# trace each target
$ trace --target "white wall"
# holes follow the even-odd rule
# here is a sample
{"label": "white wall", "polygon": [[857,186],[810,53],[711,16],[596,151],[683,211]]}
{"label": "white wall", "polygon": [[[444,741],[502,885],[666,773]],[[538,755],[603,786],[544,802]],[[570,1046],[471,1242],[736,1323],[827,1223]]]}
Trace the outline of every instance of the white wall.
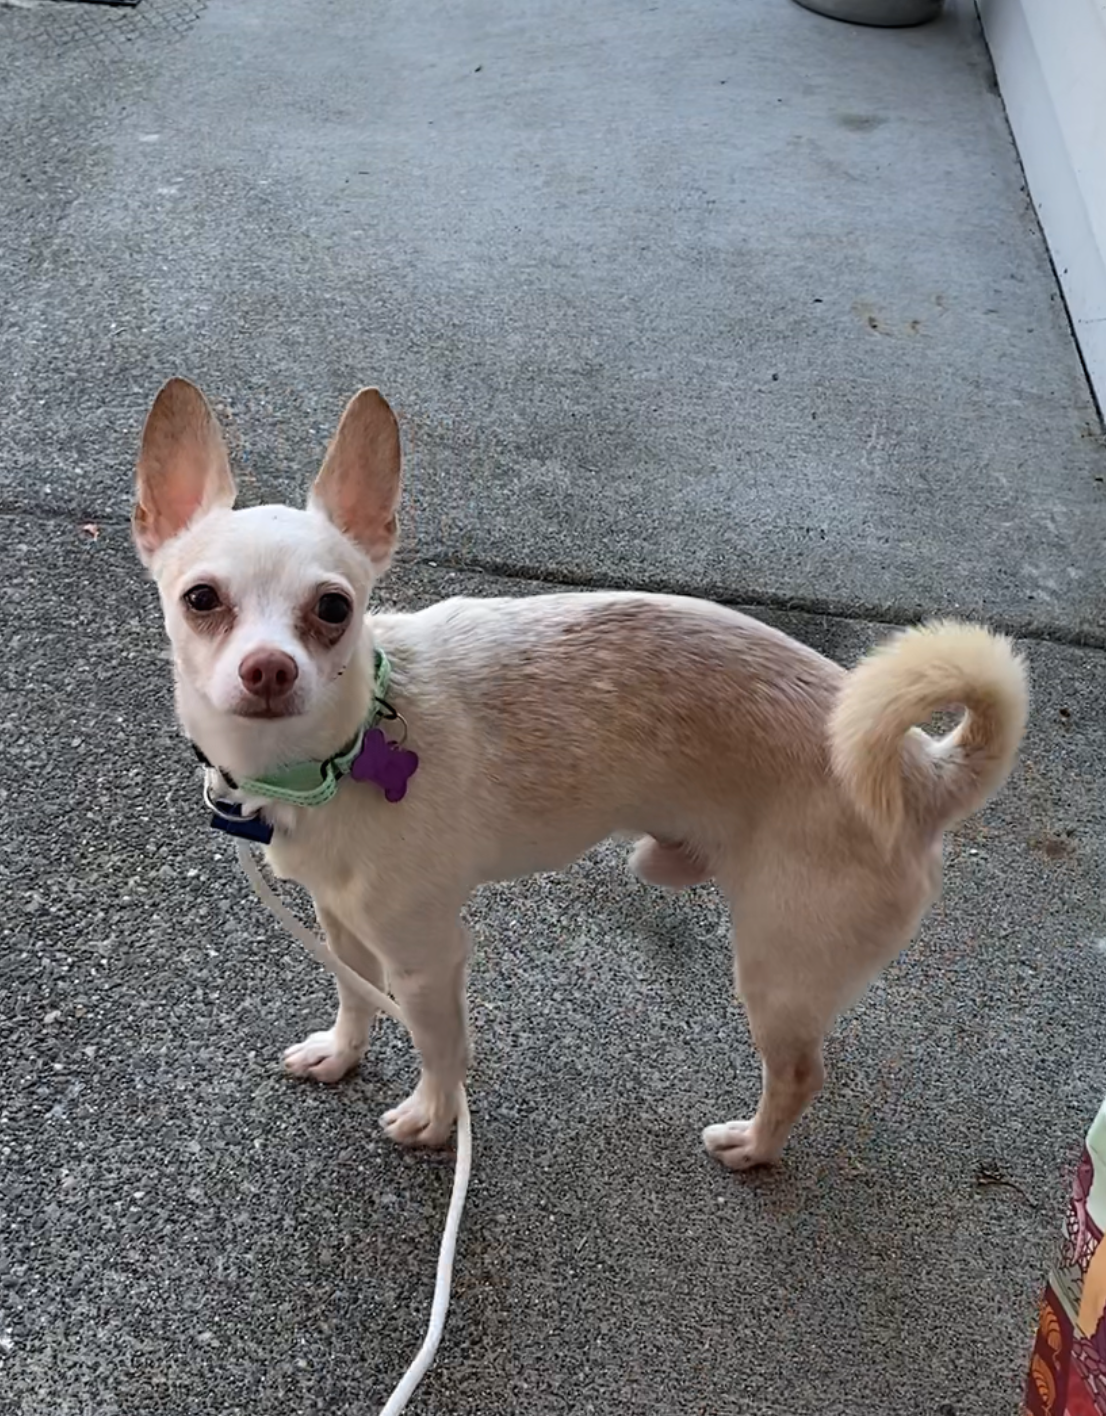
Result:
{"label": "white wall", "polygon": [[1079,344],[1101,408],[1106,408],[1106,0],[977,0],[977,6],[1034,202],[1062,284]]}

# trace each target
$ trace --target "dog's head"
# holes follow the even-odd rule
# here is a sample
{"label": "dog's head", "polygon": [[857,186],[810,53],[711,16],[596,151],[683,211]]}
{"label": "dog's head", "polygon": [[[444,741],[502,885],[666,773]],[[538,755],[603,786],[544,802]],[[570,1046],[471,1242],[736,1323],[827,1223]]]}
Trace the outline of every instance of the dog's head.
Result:
{"label": "dog's head", "polygon": [[372,583],[388,566],[397,538],[396,507],[400,493],[401,459],[398,428],[391,408],[376,389],[362,389],[347,405],[304,510],[275,505],[234,510],[235,488],[223,435],[205,397],[189,382],[174,378],[160,391],[147,418],[137,468],[133,530],[137,551],[158,585],[175,663],[178,709],[185,729],[213,760],[250,774],[275,761],[329,754],[350,734],[367,707],[372,655],[364,618]]}

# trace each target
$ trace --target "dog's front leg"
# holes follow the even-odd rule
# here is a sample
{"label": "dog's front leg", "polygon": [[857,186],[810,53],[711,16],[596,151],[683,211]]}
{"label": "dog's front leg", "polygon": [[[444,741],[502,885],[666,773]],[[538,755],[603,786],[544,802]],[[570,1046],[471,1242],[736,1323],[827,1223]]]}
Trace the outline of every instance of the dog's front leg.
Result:
{"label": "dog's front leg", "polygon": [[457,1118],[459,1091],[465,1079],[470,1057],[466,995],[469,948],[466,933],[458,922],[453,921],[447,933],[434,939],[432,949],[420,950],[418,961],[398,959],[409,951],[401,947],[394,956],[385,949],[392,991],[403,1012],[423,1067],[416,1090],[403,1103],[381,1116],[381,1125],[392,1140],[408,1146],[436,1147],[445,1143]]}
{"label": "dog's front leg", "polygon": [[314,1033],[285,1051],[284,1066],[290,1073],[327,1083],[337,1082],[357,1066],[367,1047],[376,1010],[351,981],[342,977],[346,970],[367,980],[379,989],[383,989],[385,980],[384,967],[376,954],[347,929],[333,914],[316,904],[317,917],[326,934],[328,944],[344,968],[336,972],[339,1006],[335,1021],[330,1029]]}

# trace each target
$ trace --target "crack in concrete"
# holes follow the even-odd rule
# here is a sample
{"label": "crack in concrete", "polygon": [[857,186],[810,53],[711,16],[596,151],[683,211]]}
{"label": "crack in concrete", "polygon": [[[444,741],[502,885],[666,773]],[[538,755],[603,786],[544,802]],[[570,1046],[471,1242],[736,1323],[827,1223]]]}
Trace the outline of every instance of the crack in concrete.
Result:
{"label": "crack in concrete", "polygon": [[[770,595],[756,590],[708,582],[683,582],[662,577],[630,577],[546,567],[494,558],[460,558],[438,554],[416,555],[399,553],[395,568],[435,569],[566,589],[595,590],[623,590],[692,596],[736,608],[806,615],[830,619],[905,627],[929,618],[957,618],[960,612],[931,610],[921,605],[910,607],[837,601],[802,595]],[[991,627],[1016,639],[1098,651],[1106,650],[1106,630],[1037,623],[1022,618],[990,615],[980,616],[965,612],[963,618],[984,620]],[[118,529],[129,529],[129,516],[70,507],[30,506],[0,500],[0,520],[71,521],[76,528],[89,524]]]}

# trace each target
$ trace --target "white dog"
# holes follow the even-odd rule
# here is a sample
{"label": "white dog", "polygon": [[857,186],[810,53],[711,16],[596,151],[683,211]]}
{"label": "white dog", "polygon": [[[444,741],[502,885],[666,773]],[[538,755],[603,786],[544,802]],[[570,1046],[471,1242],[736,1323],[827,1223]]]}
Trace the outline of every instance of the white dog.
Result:
{"label": "white dog", "polygon": [[[943,829],[982,806],[1008,776],[1028,714],[1025,667],[1007,641],[980,627],[944,622],[899,633],[849,673],[781,633],[733,611],[688,598],[639,594],[562,594],[515,600],[453,599],[417,614],[365,616],[369,594],[396,546],[401,445],[394,414],[376,389],[364,389],[349,402],[304,510],[267,506],[238,510],[224,439],[200,391],[175,379],[157,395],[145,427],[138,466],[134,540],[159,589],[174,656],[177,710],[184,729],[211,769],[225,826],[266,838],[273,871],[308,888],[334,954],[364,978],[394,991],[423,1063],[417,1090],[381,1120],[387,1133],[402,1144],[440,1146],[450,1134],[469,1057],[465,996],[469,945],[458,915],[475,885],[564,866],[602,838],[627,831],[639,837],[630,865],[642,880],[677,889],[714,878],[733,908],[736,981],[765,1070],[756,1116],[706,1128],[706,1148],[733,1170],[777,1160],[792,1125],[822,1085],[822,1039],[835,1016],[909,940],[939,889]],[[341,982],[335,1024],[286,1052],[288,1070],[333,1083],[357,1065],[368,1043],[373,1011]],[[937,740],[914,727],[948,704],[966,709],[956,730]]]}

